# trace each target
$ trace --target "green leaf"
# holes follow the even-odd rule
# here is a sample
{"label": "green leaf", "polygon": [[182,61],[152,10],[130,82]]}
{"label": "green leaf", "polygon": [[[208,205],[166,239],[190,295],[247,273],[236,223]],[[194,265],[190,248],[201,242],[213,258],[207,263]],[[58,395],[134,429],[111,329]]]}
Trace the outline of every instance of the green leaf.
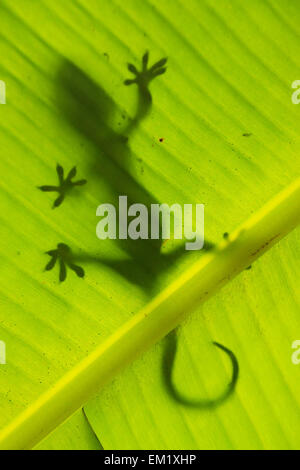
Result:
{"label": "green leaf", "polygon": [[34,450],[103,450],[101,444],[94,433],[82,410],[80,410],[64,423],[41,443]]}
{"label": "green leaf", "polygon": [[[20,2],[1,1],[0,78],[6,82],[7,104],[0,107],[1,160],[0,205],[1,215],[1,303],[0,340],[7,342],[7,365],[0,367],[1,429],[6,436],[9,424],[25,410],[35,413],[37,400],[47,392],[68,416],[75,404],[60,401],[55,391],[75,367],[116,336],[155,295],[167,287],[169,294],[197,264],[213,258],[214,276],[226,266],[229,277],[252,262],[245,250],[250,239],[241,239],[241,262],[221,254],[182,253],[171,240],[163,248],[163,255],[149,243],[140,246],[114,241],[100,242],[95,235],[97,205],[115,201],[120,193],[138,202],[205,203],[206,241],[218,244],[225,232],[230,233],[294,180],[299,173],[298,107],[291,103],[291,83],[298,78],[297,54],[299,13],[295,2],[254,0],[246,6],[242,0],[171,2],[158,0],[98,1],[70,0],[63,4],[54,0],[32,1],[30,10]],[[228,357],[209,344],[214,340],[233,351],[239,363],[240,376],[235,393],[218,409],[198,413],[173,402],[160,375],[163,344],[140,362],[85,410],[105,448],[157,447],[182,448],[297,447],[291,424],[298,425],[298,412],[291,416],[297,393],[297,371],[290,361],[290,345],[297,336],[299,321],[295,313],[299,298],[294,299],[298,232],[295,232],[206,304],[195,323],[180,332],[174,374],[175,385],[190,397],[205,396],[201,381],[208,390],[206,397],[217,396],[232,377]],[[64,185],[60,195],[41,191],[37,187],[64,184],[64,177],[76,166],[80,186]],[[271,384],[287,412],[279,411],[263,393]],[[50,407],[43,419],[52,421],[43,436],[62,421]],[[36,424],[26,421],[29,427],[17,446],[26,447]],[[273,232],[273,218],[266,218],[258,240]],[[186,362],[200,364],[203,356],[206,363],[190,378]],[[292,216],[279,210],[280,217],[287,217],[284,233],[295,224]],[[59,261],[53,266],[45,252],[59,250]],[[171,328],[167,321],[158,331],[164,334]],[[181,389],[181,382],[193,381],[190,389]],[[74,448],[80,439],[74,423]],[[117,363],[127,357],[109,356]],[[274,275],[276,298],[270,286]],[[144,418],[137,426],[137,413]],[[67,434],[72,438],[72,423]]]}
{"label": "green leaf", "polygon": [[[86,406],[85,410],[90,422],[106,449],[297,449],[299,445],[296,430],[299,424],[299,367],[292,363],[292,343],[299,335],[299,310],[300,294],[298,284],[300,270],[298,261],[300,253],[299,247],[300,233],[299,228],[255,263],[250,271],[245,271],[199,309],[184,324],[177,333],[178,339],[175,363],[172,369],[173,383],[177,391],[190,402],[189,407],[178,401],[173,389],[166,386],[166,372],[162,367],[168,358],[168,339],[164,340],[125,371],[95,399]],[[235,391],[220,405],[215,408],[190,405],[194,402],[214,399],[223,394],[231,379],[232,366],[229,358],[212,345],[214,339],[233,350],[239,362],[240,373]]]}

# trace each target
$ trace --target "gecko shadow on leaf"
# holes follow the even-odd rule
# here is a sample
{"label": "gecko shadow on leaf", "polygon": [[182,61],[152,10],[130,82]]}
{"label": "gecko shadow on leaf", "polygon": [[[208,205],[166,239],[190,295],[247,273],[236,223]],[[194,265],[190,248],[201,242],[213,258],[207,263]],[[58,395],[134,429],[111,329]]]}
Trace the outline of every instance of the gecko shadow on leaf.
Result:
{"label": "gecko shadow on leaf", "polygon": [[[149,90],[149,85],[154,78],[166,72],[165,65],[168,59],[163,59],[152,67],[148,68],[149,56],[147,52],[142,58],[142,69],[140,73],[133,64],[129,64],[128,69],[136,78],[125,80],[124,85],[136,85],[137,91],[137,104],[135,116],[126,123],[123,129],[116,131],[114,119],[119,111],[119,121],[122,121],[121,117],[122,113],[118,106],[100,85],[95,82],[72,62],[65,60],[60,68],[57,79],[58,83],[58,104],[68,122],[94,146],[94,153],[90,155],[89,170],[92,176],[97,176],[111,185],[120,193],[120,189],[129,189],[129,184],[134,185],[132,192],[135,198],[139,184],[128,172],[131,157],[131,153],[128,144],[129,138],[151,111],[152,103],[152,97]],[[121,187],[117,184],[121,175],[124,179],[124,183]],[[147,193],[143,188],[139,187],[141,191]]]}
{"label": "gecko shadow on leaf", "polygon": [[218,397],[211,399],[192,399],[187,397],[180,391],[174,383],[173,377],[173,373],[178,344],[178,339],[176,329],[165,338],[165,345],[162,368],[163,381],[170,396],[177,402],[188,407],[200,409],[213,409],[224,403],[233,393],[236,387],[239,375],[239,365],[234,353],[224,346],[216,342],[212,343],[230,357],[232,365],[232,375],[231,380],[224,390]]}
{"label": "gecko shadow on leaf", "polygon": [[[87,170],[89,174],[89,181],[94,179],[102,189],[106,186],[109,200],[103,201],[99,200],[99,204],[104,202],[119,207],[119,195],[126,195],[128,199],[128,205],[139,203],[146,206],[150,215],[150,205],[159,203],[136,178],[131,167],[132,154],[129,145],[129,139],[150,112],[152,107],[152,98],[149,88],[150,83],[157,77],[163,75],[166,71],[167,59],[163,59],[149,68],[149,56],[147,52],[142,59],[141,72],[132,64],[128,64],[128,69],[135,77],[124,81],[125,86],[136,85],[137,95],[137,105],[134,117],[125,122],[123,129],[116,131],[115,126],[117,112],[122,114],[117,105],[101,86],[93,80],[74,64],[66,60],[62,64],[57,78],[58,88],[58,104],[67,121],[88,141],[90,150],[87,156]],[[147,291],[153,293],[158,275],[170,269],[177,259],[185,252],[183,244],[171,253],[162,253],[162,240],[132,240],[128,238],[115,240],[125,255],[122,259],[118,260],[99,254],[87,253],[81,255],[81,262],[96,263],[110,268],[133,283],[137,284]],[[151,221],[149,216],[149,234],[151,231]],[[117,225],[119,219],[117,215]]]}
{"label": "gecko shadow on leaf", "polygon": [[[150,274],[138,265],[133,265],[131,260],[112,260],[96,254],[84,253],[77,254],[73,252],[69,246],[63,243],[59,243],[56,249],[47,251],[45,254],[49,255],[51,259],[46,266],[44,270],[49,271],[53,269],[58,261],[59,265],[59,278],[60,282],[64,282],[67,277],[67,266],[76,273],[78,277],[82,278],[86,275],[84,269],[76,263],[99,264],[109,267],[116,270],[130,281],[141,286],[145,289],[151,289],[153,277],[157,273],[153,270]],[[167,269],[167,263],[178,257],[177,251],[175,251],[163,257],[166,262],[165,268]],[[210,251],[214,245],[206,244],[204,248],[206,251]],[[182,250],[181,246],[178,250]],[[161,270],[161,263],[159,267]]]}
{"label": "gecko shadow on leaf", "polygon": [[46,271],[51,271],[55,266],[58,261],[59,267],[59,278],[60,282],[64,282],[67,277],[67,267],[74,271],[78,277],[83,278],[85,274],[83,268],[75,264],[74,256],[69,246],[63,243],[59,243],[56,249],[45,253],[51,257],[51,259],[48,263],[45,268]]}
{"label": "gecko shadow on leaf", "polygon": [[[184,246],[180,246],[175,250],[166,254],[162,254],[156,250],[151,251],[151,263],[147,263],[147,269],[145,269],[145,264],[133,262],[132,259],[116,260],[110,259],[102,255],[83,253],[74,256],[74,261],[79,263],[94,264],[100,264],[109,267],[113,269],[133,283],[137,285],[153,295],[153,284],[161,272],[166,272],[180,256],[184,255],[185,251]],[[213,249],[214,245],[206,242],[202,251],[210,251]]]}
{"label": "gecko shadow on leaf", "polygon": [[44,192],[56,192],[59,194],[58,198],[54,202],[53,209],[59,207],[63,202],[65,198],[67,193],[71,191],[74,187],[86,185],[87,181],[83,179],[76,182],[72,181],[75,177],[77,173],[76,167],[72,168],[66,178],[64,178],[64,170],[58,163],[56,169],[57,173],[59,182],[59,186],[51,186],[47,185],[41,186],[37,188]]}

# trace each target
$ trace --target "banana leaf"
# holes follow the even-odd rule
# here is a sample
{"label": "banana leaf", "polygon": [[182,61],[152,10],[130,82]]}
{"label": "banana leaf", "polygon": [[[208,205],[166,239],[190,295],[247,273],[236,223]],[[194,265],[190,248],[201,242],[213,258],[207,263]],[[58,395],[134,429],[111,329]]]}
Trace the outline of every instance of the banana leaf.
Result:
{"label": "banana leaf", "polygon": [[[0,105],[1,161],[1,269],[1,305],[0,340],[6,343],[7,365],[0,365],[1,431],[0,446],[7,446],[6,436],[20,448],[27,447],[39,398],[49,393],[65,411],[64,420],[78,407],[59,399],[56,386],[136,318],[165,292],[172,293],[172,303],[148,346],[178,325],[166,320],[184,300],[189,312],[188,296],[193,297],[193,309],[198,308],[189,321],[146,354],[61,427],[49,406],[47,418],[54,420],[39,439],[56,429],[40,446],[47,448],[168,448],[299,448],[296,429],[299,423],[297,369],[290,359],[299,328],[299,229],[283,240],[273,239],[279,243],[254,264],[248,250],[256,246],[279,223],[285,221],[282,236],[292,230],[299,218],[299,198],[280,210],[277,194],[284,194],[299,175],[299,108],[291,102],[292,84],[298,77],[297,48],[299,14],[296,1],[254,0],[247,5],[241,0],[140,1],[72,0],[65,2],[32,0],[29,9],[24,2],[1,1],[0,77],[6,84],[6,105]],[[96,207],[103,202],[114,203],[122,193],[136,203],[205,203],[205,251],[187,252],[174,240],[161,244],[113,240],[101,241],[96,238]],[[205,304],[197,296],[197,283],[186,289],[186,299],[180,298],[178,288],[197,271],[200,291],[204,263],[213,263],[213,281],[208,290],[211,296]],[[257,223],[246,225],[245,238],[231,235],[237,227],[259,214],[262,207],[275,196],[275,212],[267,205],[262,232],[256,233]],[[226,268],[225,288],[218,293],[218,275]],[[78,404],[85,405],[77,389]],[[220,249],[214,249],[227,235]],[[127,361],[119,352],[119,362]],[[241,274],[227,284],[240,270]]]}

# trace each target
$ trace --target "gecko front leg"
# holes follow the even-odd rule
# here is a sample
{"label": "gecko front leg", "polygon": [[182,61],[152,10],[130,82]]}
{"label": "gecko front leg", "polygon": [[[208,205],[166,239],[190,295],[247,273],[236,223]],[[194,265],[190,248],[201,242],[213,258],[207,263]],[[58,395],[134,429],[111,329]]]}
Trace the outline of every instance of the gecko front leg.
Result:
{"label": "gecko front leg", "polygon": [[125,132],[126,135],[130,134],[137,126],[139,122],[145,118],[151,110],[152,102],[152,97],[149,88],[150,83],[157,77],[164,74],[167,70],[166,65],[168,58],[163,58],[150,67],[148,67],[149,61],[149,54],[147,51],[142,58],[142,67],[140,71],[131,63],[128,64],[128,70],[136,77],[134,78],[125,80],[124,83],[127,87],[134,84],[138,86],[138,104],[136,114],[132,121],[129,125]]}

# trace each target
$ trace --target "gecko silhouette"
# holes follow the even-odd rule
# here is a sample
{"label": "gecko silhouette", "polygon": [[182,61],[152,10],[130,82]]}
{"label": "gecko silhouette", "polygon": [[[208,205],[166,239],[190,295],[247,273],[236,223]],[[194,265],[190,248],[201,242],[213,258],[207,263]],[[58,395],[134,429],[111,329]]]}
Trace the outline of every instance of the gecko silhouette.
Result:
{"label": "gecko silhouette", "polygon": [[[88,180],[97,179],[100,185],[108,189],[111,200],[105,201],[118,207],[118,197],[125,194],[128,198],[128,205],[135,203],[142,203],[148,208],[149,220],[149,230],[151,230],[150,205],[160,203],[139,182],[131,169],[132,153],[129,146],[129,140],[142,122],[151,112],[152,104],[152,96],[148,87],[152,81],[166,72],[167,59],[163,58],[150,67],[149,62],[149,55],[147,51],[142,58],[142,66],[140,71],[132,64],[128,64],[128,70],[134,76],[124,81],[125,86],[136,86],[137,92],[137,105],[134,117],[128,120],[122,130],[118,133],[114,128],[113,121],[118,109],[117,105],[105,91],[79,68],[68,60],[64,61],[58,75],[58,104],[67,121],[90,142],[91,148],[87,170],[89,174]],[[151,294],[155,291],[156,281],[161,273],[168,271],[174,263],[185,251],[184,243],[168,253],[162,252],[162,240],[135,240],[128,239],[116,241],[125,253],[127,259],[116,259],[94,253],[73,254],[69,247],[66,263],[64,263],[64,253],[67,251],[57,248],[60,261],[60,280],[64,281],[66,277],[66,270],[64,265],[96,263],[107,266]],[[66,189],[70,192],[75,185],[85,184],[86,180],[81,180]],[[211,249],[213,245],[206,241],[204,249]],[[44,190],[50,190],[48,186],[43,186]],[[50,270],[55,266],[50,263]],[[63,196],[58,202],[62,202]]]}
{"label": "gecko silhouette", "polygon": [[[151,67],[148,67],[149,56],[147,52],[143,57],[141,72],[132,64],[128,64],[128,70],[135,76],[124,81],[125,86],[137,85],[137,104],[135,116],[129,120],[122,131],[116,132],[113,125],[113,120],[117,107],[111,97],[96,83],[80,69],[68,60],[64,61],[58,76],[59,106],[67,120],[74,128],[88,140],[92,148],[88,168],[89,178],[96,178],[101,185],[106,185],[110,191],[111,197],[109,202],[117,207],[119,195],[127,195],[129,205],[138,202],[148,207],[159,202],[136,179],[131,171],[132,154],[129,145],[129,139],[138,128],[140,124],[151,112],[152,98],[149,88],[151,81],[166,72],[167,59],[162,59]],[[94,263],[106,265],[142,288],[149,294],[153,294],[157,277],[170,268],[173,264],[185,251],[184,244],[171,253],[165,254],[161,252],[162,240],[116,240],[129,256],[128,260],[117,260],[91,253],[75,254],[65,243],[59,243],[56,249],[46,252],[51,258],[45,269],[50,270],[59,264],[59,281],[64,282],[67,276],[67,268],[71,269],[78,277],[84,277],[85,273],[80,264],[85,263]],[[223,395],[213,400],[201,400],[194,402],[180,395],[171,379],[177,347],[177,336],[174,332],[166,338],[166,346],[162,369],[167,391],[179,403],[198,408],[210,408],[222,403],[230,396],[235,387],[238,375],[238,365],[233,353],[218,343],[214,343],[231,357],[233,368],[233,378]],[[59,197],[54,204],[55,208],[62,203],[66,194],[76,186],[85,184],[87,180],[81,180],[72,184],[70,176],[75,177],[74,168],[67,178],[68,182],[65,186],[61,177],[62,171],[59,166]],[[205,242],[204,250],[209,251],[215,247],[211,242]],[[39,188],[45,191],[57,191],[57,187],[46,186]],[[149,217],[149,227],[152,222]]]}

